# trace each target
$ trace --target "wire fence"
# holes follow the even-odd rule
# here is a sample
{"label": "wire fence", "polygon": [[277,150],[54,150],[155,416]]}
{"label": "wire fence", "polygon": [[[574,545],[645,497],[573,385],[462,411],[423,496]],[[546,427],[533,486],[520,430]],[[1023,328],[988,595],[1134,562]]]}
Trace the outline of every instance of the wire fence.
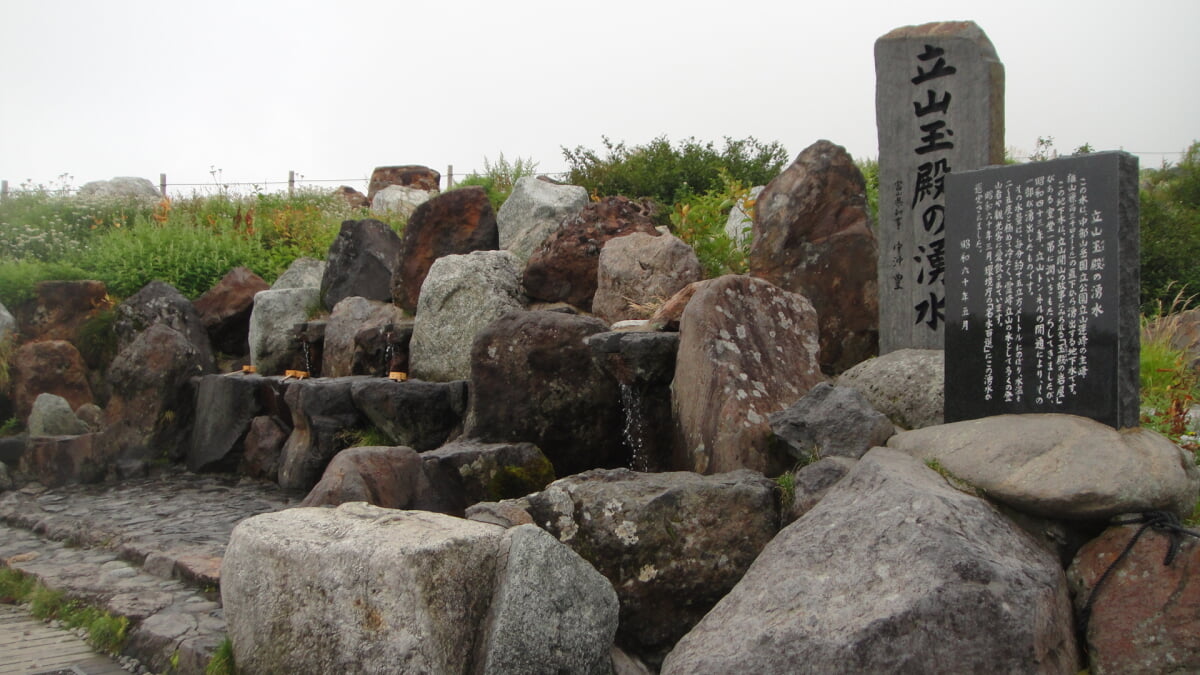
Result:
{"label": "wire fence", "polygon": [[[346,186],[366,193],[370,182],[370,176],[360,176],[349,178],[309,178],[293,170],[287,172],[287,180],[273,180],[269,179],[258,181],[236,180],[226,180],[217,172],[212,172],[212,179],[205,182],[169,182],[166,173],[159,173],[158,191],[163,197],[197,195],[232,194],[236,195],[286,191],[291,196],[298,190],[315,189],[334,184]],[[13,187],[8,180],[0,180],[0,200],[23,194],[47,194],[67,196],[78,193],[81,187],[69,185],[70,178],[64,174],[59,181],[48,186],[26,182]],[[452,165],[440,175],[439,189],[448,190],[467,178],[487,174],[477,170],[456,174]],[[561,178],[569,174],[565,171],[552,172],[536,172],[536,175]]]}

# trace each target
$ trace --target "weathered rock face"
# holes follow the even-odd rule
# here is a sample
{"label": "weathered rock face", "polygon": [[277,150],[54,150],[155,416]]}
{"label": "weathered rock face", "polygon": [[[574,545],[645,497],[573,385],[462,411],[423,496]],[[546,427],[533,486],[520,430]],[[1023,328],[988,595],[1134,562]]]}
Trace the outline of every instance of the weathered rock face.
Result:
{"label": "weathered rock face", "polygon": [[152,325],[164,325],[182,334],[193,347],[205,373],[215,372],[215,362],[206,328],[192,303],[169,284],[159,281],[152,281],[117,306],[113,329],[116,334],[118,354],[133,343],[139,335]]}
{"label": "weathered rock face", "polygon": [[1100,675],[1112,673],[1183,673],[1200,671],[1200,548],[1200,542],[1190,537],[1181,537],[1179,552],[1169,565],[1164,564],[1164,554],[1171,548],[1170,535],[1153,529],[1147,530],[1096,591],[1096,583],[1118,558],[1141,526],[1140,524],[1111,528],[1081,549],[1068,571],[1077,613],[1081,615],[1088,601],[1093,599],[1086,635],[1090,672]]}
{"label": "weathered rock face", "polygon": [[228,355],[241,356],[249,354],[248,334],[250,317],[253,307],[255,294],[260,291],[269,290],[270,286],[259,276],[246,267],[237,267],[230,271],[212,288],[196,300],[193,304],[209,336],[213,348]]}
{"label": "weathered rock face", "polygon": [[436,471],[457,481],[466,504],[520,497],[542,489],[555,479],[553,466],[533,443],[486,443],[470,440],[457,440],[430,452],[422,453],[422,459],[432,472]]}
{"label": "weathered rock face", "polygon": [[163,197],[159,190],[150,180],[139,177],[116,177],[109,180],[90,181],[80,187],[77,196],[83,198],[126,199],[134,199],[154,203]]}
{"label": "weathered rock face", "polygon": [[862,393],[874,408],[885,415],[895,424],[905,429],[915,429],[942,424],[944,420],[944,352],[940,350],[900,349],[863,362],[844,372],[838,379],[837,385],[855,389]]}
{"label": "weathered rock face", "polygon": [[605,675],[612,671],[609,653],[618,624],[618,602],[611,584],[582,558],[535,525],[523,525],[505,531],[501,542],[496,573],[496,588],[483,630],[481,655],[478,660],[484,673],[573,673]]}
{"label": "weathered rock face", "polygon": [[340,186],[334,192],[334,194],[342,197],[350,208],[355,209],[366,209],[370,207],[371,203],[367,196],[355,189],[349,186]]}
{"label": "weathered rock face", "polygon": [[410,218],[417,208],[428,201],[435,193],[416,188],[394,185],[390,185],[377,192],[371,202],[371,213],[383,217],[399,219],[405,219]]}
{"label": "weathered rock face", "polygon": [[211,353],[204,354],[182,333],[162,323],[154,323],[139,333],[131,344],[120,352],[107,372],[112,388],[112,396],[106,409],[106,429],[101,438],[108,448],[119,449],[122,456],[129,459],[146,460],[164,455],[174,460],[182,459],[189,446],[187,441],[192,429],[195,407],[195,390],[190,379],[206,373],[211,363]]}
{"label": "weathered rock face", "polygon": [[461,429],[467,406],[467,387],[465,381],[435,383],[413,380],[398,382],[380,378],[364,378],[355,382],[351,388],[352,400],[371,422],[395,444],[410,447],[420,452],[438,448]]}
{"label": "weathered rock face", "polygon": [[1066,520],[1104,520],[1119,514],[1164,509],[1185,517],[1191,514],[1200,491],[1200,473],[1192,455],[1150,429],[1135,428],[1120,432],[1088,418],[1058,414],[999,415],[896,434],[887,445],[923,460],[935,460],[956,477],[984,491],[988,498],[1030,515]]}
{"label": "weathered rock face", "polygon": [[272,290],[279,290],[291,288],[319,288],[326,268],[325,261],[304,257],[295,259],[285,272],[278,277],[271,287]]}
{"label": "weathered rock face", "polygon": [[305,498],[300,506],[329,506],[352,502],[365,502],[388,509],[413,509],[443,513],[461,512],[463,505],[453,485],[437,474],[428,475],[420,455],[413,448],[365,446],[346,449],[336,455],[325,470],[321,479]]}
{"label": "weathered rock face", "polygon": [[188,469],[192,471],[219,469],[232,470],[241,459],[252,420],[262,414],[271,400],[283,398],[286,385],[275,378],[239,374],[235,375],[209,375],[199,379],[196,398],[195,423],[187,456]]}
{"label": "weathered rock face", "polygon": [[105,284],[99,281],[47,281],[36,284],[34,298],[14,308],[15,315],[21,340],[25,342],[49,340],[66,340],[80,348],[80,327],[101,311],[110,307]]}
{"label": "weathered rock face", "polygon": [[731,275],[715,279],[698,289],[680,319],[680,344],[672,390],[673,409],[681,433],[679,467],[703,473],[720,473],[746,467],[772,476],[784,472],[793,461],[770,448],[768,415],[793,403],[824,379],[817,361],[817,317],[810,303],[802,296],[782,290],[759,278]]}
{"label": "weathered rock face", "polygon": [[617,380],[624,414],[623,437],[630,453],[630,467],[638,471],[660,471],[670,468],[674,457],[674,441],[675,431],[671,413],[671,384],[674,374],[679,341],[678,333],[639,331],[600,333],[585,339],[598,365]]}
{"label": "weathered rock face", "polygon": [[465,436],[487,442],[520,441],[532,442],[553,462],[557,475],[568,475],[592,468],[626,466],[630,455],[621,440],[623,418],[616,381],[596,365],[583,339],[608,330],[601,320],[553,312],[511,312],[492,323],[480,333],[471,351],[470,406]]}
{"label": "weathered rock face", "polygon": [[291,429],[290,424],[285,425],[276,416],[260,415],[252,420],[245,437],[243,459],[238,471],[249,477],[277,481],[282,450],[290,434]]}
{"label": "weathered rock face", "polygon": [[353,375],[356,352],[356,337],[362,330],[373,328],[380,329],[403,321],[403,312],[394,305],[351,295],[337,303],[325,324],[321,377],[340,377]]}
{"label": "weathered rock face", "polygon": [[422,285],[434,261],[446,255],[465,254],[479,250],[496,250],[499,244],[495,212],[484,189],[478,185],[451,191],[433,198],[416,208],[405,227],[399,260],[392,282],[392,298],[395,303],[410,313],[416,313]]}
{"label": "weathered rock face", "polygon": [[261,375],[281,375],[289,366],[296,348],[292,338],[294,325],[306,321],[311,311],[321,305],[319,288],[310,286],[264,291],[256,294],[248,334],[251,361]]}
{"label": "weathered rock face", "polygon": [[874,449],[808,514],[783,530],[768,544],[735,588],[676,646],[664,663],[662,673],[731,672],[794,673],[799,663],[812,672],[1009,672],[1074,673],[1079,669],[1066,581],[1057,560],[980,499],[959,492],[918,461],[889,449]]}
{"label": "weathered rock face", "polygon": [[848,153],[842,147],[823,140],[803,150],[792,165],[768,184],[756,201],[751,250],[749,260],[751,274],[767,280],[784,289],[803,295],[811,301],[820,319],[821,366],[830,374],[837,374],[878,353],[877,241],[869,225],[864,179]]}
{"label": "weathered rock face", "polygon": [[694,250],[682,241],[671,235],[654,236],[641,231],[608,240],[600,252],[596,276],[596,289],[591,309],[597,316],[610,323],[631,319],[649,319],[655,309],[686,286],[702,278],[703,272]]}
{"label": "weathered rock face", "polygon": [[511,252],[522,266],[528,261],[534,252],[565,220],[578,214],[589,203],[586,189],[578,186],[558,185],[539,180],[531,176],[518,179],[511,194],[497,212],[500,248]]}
{"label": "weathered rock face", "polygon": [[367,196],[368,200],[373,200],[379,191],[390,185],[398,185],[426,191],[435,192],[439,189],[440,179],[440,173],[428,167],[419,165],[404,165],[402,166],[388,166],[375,168],[370,179]]}
{"label": "weathered rock face", "polygon": [[62,397],[68,401],[73,409],[94,400],[87,376],[87,370],[79,351],[69,342],[60,339],[48,341],[27,343],[15,351],[10,362],[14,412],[18,419],[24,420],[28,418],[35,400],[41,393],[51,393]]}
{"label": "weathered rock face", "polygon": [[409,372],[409,350],[415,322],[409,318],[389,325],[363,327],[354,336],[354,358],[352,368],[353,374],[381,377],[393,372]]}
{"label": "weathered rock face", "polygon": [[238,669],[248,672],[323,672],[356,673],[401,672],[467,673],[472,672],[608,672],[608,654],[616,624],[616,598],[605,580],[573,552],[531,526],[516,530],[420,511],[392,511],[355,503],[332,509],[299,508],[245,519],[232,533],[222,567],[222,600]]}
{"label": "weathered rock face", "polygon": [[356,221],[350,220],[343,222],[338,235],[330,247],[327,258],[325,271],[320,285],[322,302],[326,309],[331,309],[343,299],[354,296],[385,302],[391,302],[391,279],[397,265],[401,242],[399,236],[386,224],[376,220],[367,219]]}
{"label": "weathered rock face", "polygon": [[706,477],[684,472],[647,474],[620,469],[590,471],[554,482],[546,490],[526,497],[533,520],[585,558],[612,582],[621,604],[618,644],[655,664],[740,579],[750,564],[779,528],[774,483],[755,472],[745,471]]}
{"label": "weathered rock face", "polygon": [[278,477],[278,484],[285,489],[308,491],[317,483],[330,460],[351,443],[343,432],[362,426],[362,413],[354,406],[351,395],[351,385],[364,378],[339,378],[335,379],[303,380],[290,384],[284,397],[292,416],[292,430],[281,453]]}
{"label": "weathered rock face", "polygon": [[651,208],[617,195],[586,205],[578,215],[567,218],[533,253],[524,269],[523,284],[528,295],[532,298],[549,302],[565,302],[587,311],[591,311],[593,298],[597,289],[597,270],[602,249],[609,240],[637,232],[653,236],[659,235],[653,224]]}
{"label": "weathered rock face", "polygon": [[471,347],[478,333],[493,321],[509,311],[523,309],[525,301],[520,285],[516,259],[506,251],[479,251],[468,254],[444,256],[435,261],[423,285],[409,350],[411,375],[416,378],[433,381],[467,380],[471,369]]}
{"label": "weathered rock face", "polygon": [[825,382],[816,385],[802,398],[784,410],[770,414],[768,419],[776,443],[781,444],[792,457],[801,462],[808,463],[824,457],[838,456],[858,459],[872,447],[881,446],[895,433],[895,428],[888,418],[874,409],[857,390],[845,387],[837,387]]}
{"label": "weathered rock face", "polygon": [[55,487],[69,484],[98,482],[104,479],[111,461],[111,456],[97,439],[97,434],[84,434],[71,436],[30,437],[28,445],[19,462],[20,469],[46,487]]}
{"label": "weathered rock face", "polygon": [[27,424],[28,433],[32,437],[80,435],[89,432],[88,426],[76,416],[67,400],[54,394],[42,393],[37,396],[32,407]]}
{"label": "weathered rock face", "polygon": [[857,460],[845,457],[833,456],[823,458],[792,472],[794,489],[790,506],[785,503],[781,516],[781,522],[785,525],[795,521],[816,506],[832,486],[841,480],[854,466]]}

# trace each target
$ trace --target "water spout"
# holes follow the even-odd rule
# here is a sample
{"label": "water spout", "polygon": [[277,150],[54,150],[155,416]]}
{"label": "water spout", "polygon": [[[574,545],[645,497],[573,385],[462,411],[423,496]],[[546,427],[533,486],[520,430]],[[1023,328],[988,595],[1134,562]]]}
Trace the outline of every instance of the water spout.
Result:
{"label": "water spout", "polygon": [[620,381],[619,386],[622,407],[624,412],[625,422],[623,432],[623,439],[630,452],[630,468],[639,472],[646,472],[650,470],[647,448],[647,439],[649,431],[642,398],[632,385]]}

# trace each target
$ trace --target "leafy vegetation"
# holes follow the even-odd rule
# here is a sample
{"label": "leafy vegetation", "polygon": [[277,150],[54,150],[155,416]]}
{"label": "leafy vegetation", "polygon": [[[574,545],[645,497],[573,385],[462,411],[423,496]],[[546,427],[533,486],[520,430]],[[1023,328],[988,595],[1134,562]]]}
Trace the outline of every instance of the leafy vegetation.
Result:
{"label": "leafy vegetation", "polygon": [[32,616],[44,620],[56,619],[70,629],[83,628],[87,631],[87,640],[92,646],[105,653],[118,653],[127,638],[129,622],[126,617],[114,616],[102,610],[68,598],[64,593],[50,589],[33,578],[14,569],[5,567],[0,569],[0,602],[15,604],[29,603]]}
{"label": "leafy vegetation", "polygon": [[535,161],[518,157],[515,161],[510,163],[502,152],[494,165],[485,156],[484,161],[485,170],[483,174],[473,173],[454,185],[454,189],[472,186],[480,186],[484,188],[493,207],[497,211],[512,192],[518,179],[523,177],[534,176],[538,165]]}
{"label": "leafy vegetation", "polygon": [[236,669],[231,641],[227,636],[218,646],[205,669],[205,675],[235,675]]}
{"label": "leafy vegetation", "polygon": [[694,249],[708,278],[729,274],[742,274],[748,272],[749,236],[749,218],[744,224],[742,237],[735,239],[726,231],[726,224],[733,207],[741,201],[746,214],[753,214],[754,200],[750,198],[750,188],[722,173],[722,185],[701,195],[692,195],[682,202],[676,204],[670,216],[672,228],[677,236]]}
{"label": "leafy vegetation", "polygon": [[1181,285],[1190,289],[1200,289],[1200,205],[1200,141],[1191,145],[1177,164],[1142,171],[1140,201],[1141,237],[1141,299],[1143,311],[1152,313],[1157,305],[1173,303],[1175,290]]}

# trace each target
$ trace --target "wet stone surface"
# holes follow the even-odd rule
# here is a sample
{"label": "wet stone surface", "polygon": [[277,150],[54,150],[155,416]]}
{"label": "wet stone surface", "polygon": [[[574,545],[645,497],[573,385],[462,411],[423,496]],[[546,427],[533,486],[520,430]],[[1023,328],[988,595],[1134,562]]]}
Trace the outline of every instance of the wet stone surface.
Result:
{"label": "wet stone surface", "polygon": [[225,623],[219,600],[220,563],[232,528],[244,518],[297,505],[302,495],[286,494],[273,484],[221,475],[198,475],[172,469],[156,477],[111,484],[48,489],[32,486],[0,494],[0,563],[35,576],[47,586],[131,620],[125,654],[138,659],[153,672],[166,672],[175,653],[179,672],[200,672],[225,635]]}

